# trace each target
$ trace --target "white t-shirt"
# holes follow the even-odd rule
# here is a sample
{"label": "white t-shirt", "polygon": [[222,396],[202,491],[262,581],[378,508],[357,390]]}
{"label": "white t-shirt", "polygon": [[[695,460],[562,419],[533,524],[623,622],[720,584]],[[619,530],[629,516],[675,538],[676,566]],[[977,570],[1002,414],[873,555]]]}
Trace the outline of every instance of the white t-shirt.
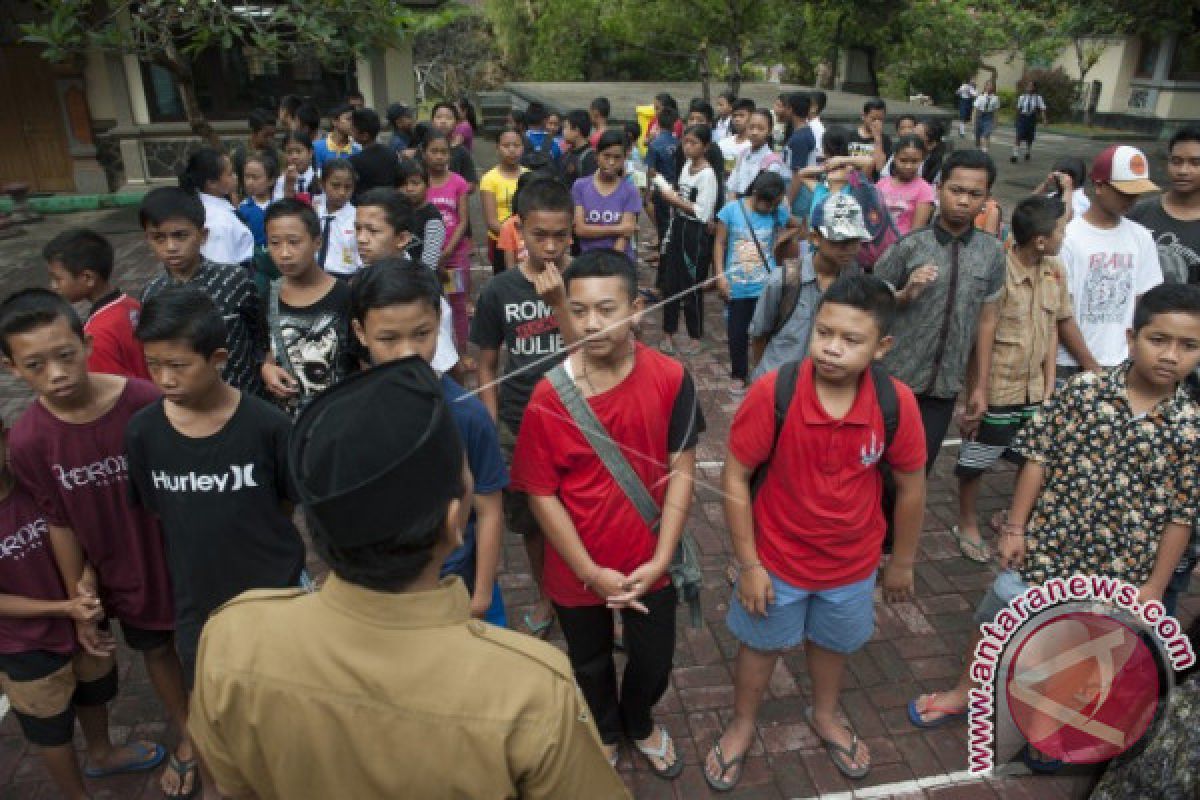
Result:
{"label": "white t-shirt", "polygon": [[819,117],[814,117],[809,120],[808,126],[812,131],[816,144],[816,148],[810,154],[807,166],[816,166],[823,157],[823,137],[825,130],[825,126]]}
{"label": "white t-shirt", "polygon": [[[345,276],[352,275],[358,271],[362,265],[357,249],[355,230],[356,209],[351,203],[347,203],[334,213],[329,229],[329,243],[326,250],[324,268],[327,273]],[[317,197],[314,203],[314,208],[320,221],[322,233],[325,231],[325,219],[328,213],[326,209],[326,196],[322,194]]]}
{"label": "white t-shirt", "polygon": [[1091,207],[1090,199],[1083,188],[1077,188],[1073,190],[1071,199],[1073,215],[1073,218],[1081,216]]}
{"label": "white t-shirt", "polygon": [[205,211],[205,227],[208,232],[207,240],[201,249],[201,254],[210,261],[223,264],[239,264],[251,260],[254,250],[254,237],[243,221],[237,216],[233,207],[227,199],[200,192],[199,196]]}
{"label": "white t-shirt", "polygon": [[773,152],[769,146],[765,144],[757,150],[751,150],[748,145],[739,155],[732,172],[727,177],[727,193],[742,194],[746,192],[760,172],[765,171],[773,172],[786,179],[791,177],[781,155]]}
{"label": "white t-shirt", "polygon": [[[1132,325],[1136,298],[1163,281],[1156,244],[1146,228],[1123,217],[1114,229],[1099,229],[1078,216],[1068,223],[1060,256],[1066,268],[1069,292],[1072,296],[1076,321],[1091,353],[1099,364],[1106,367],[1118,365],[1128,357],[1126,332]],[[1064,366],[1077,366],[1076,360],[1060,345],[1057,363]]]}
{"label": "white t-shirt", "polygon": [[956,90],[956,96],[962,99],[975,98],[978,93],[977,88],[969,83],[964,83]]}
{"label": "white t-shirt", "polygon": [[695,189],[696,195],[693,202],[695,209],[694,217],[701,222],[706,223],[711,221],[715,212],[717,200],[718,184],[715,173],[711,166],[707,166],[694,175],[691,172],[692,162],[689,158],[678,178],[679,193],[686,199],[692,195],[691,189]]}
{"label": "white t-shirt", "polygon": [[718,143],[724,160],[724,170],[726,177],[731,176],[741,154],[749,150],[751,145],[748,139],[738,141],[736,137],[731,135],[723,139]]}

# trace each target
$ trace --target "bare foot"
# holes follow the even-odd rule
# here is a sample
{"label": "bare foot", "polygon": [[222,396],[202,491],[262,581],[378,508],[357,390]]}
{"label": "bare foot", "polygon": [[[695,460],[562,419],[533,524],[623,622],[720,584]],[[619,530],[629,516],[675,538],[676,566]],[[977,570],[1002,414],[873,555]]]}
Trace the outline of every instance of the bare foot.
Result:
{"label": "bare foot", "polygon": [[914,707],[922,723],[928,725],[933,725],[946,717],[965,712],[967,701],[966,693],[956,688],[946,692],[923,694],[916,699]]}

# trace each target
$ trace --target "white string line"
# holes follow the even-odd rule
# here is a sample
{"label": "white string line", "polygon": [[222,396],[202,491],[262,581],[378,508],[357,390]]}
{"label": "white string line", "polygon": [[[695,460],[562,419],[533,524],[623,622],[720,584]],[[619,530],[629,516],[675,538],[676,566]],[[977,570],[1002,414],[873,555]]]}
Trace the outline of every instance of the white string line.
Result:
{"label": "white string line", "polygon": [[[617,320],[601,330],[580,339],[568,345],[560,352],[548,354],[509,372],[496,379],[465,393],[456,402],[464,400],[469,396],[475,396],[485,390],[499,385],[511,378],[539,367],[548,362],[555,360],[578,349],[592,339],[601,337],[623,325],[635,316],[650,313],[693,292],[702,291],[706,286],[720,277],[714,275],[670,297],[664,299],[640,311]],[[561,321],[559,321],[560,332],[562,327]]]}

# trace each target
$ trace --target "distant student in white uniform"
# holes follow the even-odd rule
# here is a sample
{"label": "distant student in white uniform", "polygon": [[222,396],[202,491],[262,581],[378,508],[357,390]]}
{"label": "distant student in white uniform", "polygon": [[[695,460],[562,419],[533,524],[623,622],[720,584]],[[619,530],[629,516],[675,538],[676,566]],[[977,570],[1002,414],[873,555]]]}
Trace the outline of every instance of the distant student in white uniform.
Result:
{"label": "distant student in white uniform", "polygon": [[229,157],[212,148],[202,148],[191,155],[184,170],[179,177],[179,185],[184,190],[196,193],[204,206],[207,237],[200,253],[210,261],[227,264],[246,264],[253,258],[254,240],[252,232],[237,214],[228,198],[237,189],[237,180]]}
{"label": "distant student in white uniform", "polygon": [[363,265],[358,251],[355,233],[355,222],[356,208],[349,201],[355,190],[356,174],[348,159],[335,159],[325,162],[321,177],[323,193],[314,198],[312,205],[321,223],[322,244],[317,254],[318,266],[335,277],[344,280],[351,278]]}

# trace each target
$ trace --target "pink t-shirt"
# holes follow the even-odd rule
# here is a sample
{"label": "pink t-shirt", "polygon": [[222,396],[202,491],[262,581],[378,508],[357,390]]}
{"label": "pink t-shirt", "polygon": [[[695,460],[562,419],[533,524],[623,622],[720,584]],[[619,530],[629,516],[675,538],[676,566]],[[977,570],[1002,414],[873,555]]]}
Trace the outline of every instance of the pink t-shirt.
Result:
{"label": "pink t-shirt", "polygon": [[[445,236],[448,243],[461,223],[466,225],[466,220],[462,220],[459,215],[459,204],[462,197],[469,195],[471,186],[455,172],[448,172],[446,181],[440,186],[429,185],[426,195],[426,201],[437,209],[441,213],[446,229]],[[449,260],[449,265],[460,268],[469,266],[471,241],[469,235],[464,235]]]}
{"label": "pink t-shirt", "polygon": [[95,420],[80,424],[63,422],[36,400],[14,424],[9,439],[9,462],[18,480],[28,490],[49,525],[73,528],[87,559],[98,574],[100,598],[108,615],[139,628],[168,631],[174,627],[174,612],[160,524],[150,513],[132,506],[129,495],[129,472],[124,442],[126,426],[133,415],[158,399],[161,393],[151,383],[130,378],[113,408]]}
{"label": "pink t-shirt", "polygon": [[918,177],[907,183],[901,183],[889,176],[882,179],[875,185],[890,213],[900,235],[905,235],[912,230],[916,209],[920,203],[935,203],[935,192],[932,186],[922,178]]}

